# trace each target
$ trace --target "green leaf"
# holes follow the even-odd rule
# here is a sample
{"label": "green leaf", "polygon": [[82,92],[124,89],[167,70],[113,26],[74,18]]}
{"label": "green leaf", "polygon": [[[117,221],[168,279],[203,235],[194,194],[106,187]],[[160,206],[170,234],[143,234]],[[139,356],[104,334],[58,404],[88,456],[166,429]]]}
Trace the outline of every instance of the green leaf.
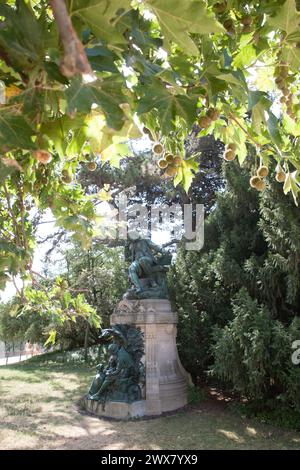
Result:
{"label": "green leaf", "polygon": [[70,132],[74,134],[83,127],[83,116],[75,116],[73,119],[66,115],[62,117],[51,121],[45,121],[41,127],[41,133],[49,138],[52,142],[57,152],[62,159],[65,156],[68,145]]}
{"label": "green leaf", "polygon": [[54,345],[56,340],[57,331],[55,330],[50,330],[49,335],[44,345],[47,346],[49,344]]}
{"label": "green leaf", "polygon": [[175,128],[175,120],[176,116],[181,116],[189,127],[196,121],[196,109],[198,97],[191,97],[181,94],[174,94],[169,91],[164,84],[158,82],[152,82],[152,86],[146,90],[144,89],[145,96],[140,99],[137,109],[137,113],[140,114],[146,113],[154,109],[157,110],[157,118],[159,121],[161,127],[162,133],[166,135]]}
{"label": "green leaf", "polygon": [[88,25],[95,35],[95,36],[104,40],[109,44],[123,43],[126,42],[123,34],[125,26],[122,25],[122,23],[118,24],[118,16],[117,11],[122,13],[130,9],[130,0],[75,0],[69,3],[72,6],[71,15],[73,17],[79,18],[83,23]]}
{"label": "green leaf", "polygon": [[177,175],[175,176],[174,180],[174,184],[175,188],[180,182],[187,194],[192,182],[192,181],[194,177],[194,173],[198,170],[199,164],[200,163],[196,162],[194,158],[190,158],[187,160],[183,160],[181,165],[178,169]]}
{"label": "green leaf", "polygon": [[89,113],[93,104],[99,105],[106,117],[108,126],[118,130],[123,126],[124,120],[124,114],[119,105],[127,101],[121,90],[121,78],[118,76],[88,84],[84,84],[80,78],[74,78],[66,91],[66,95],[68,100],[68,111],[70,112],[77,111],[85,113]]}
{"label": "green leaf", "polygon": [[107,47],[101,46],[96,46],[92,48],[86,48],[85,51],[90,63],[93,70],[99,72],[104,72],[104,71],[113,73],[117,73],[118,70],[114,62],[118,57],[110,51]]}
{"label": "green leaf", "polygon": [[297,170],[292,173],[288,172],[286,175],[286,177],[283,188],[284,194],[287,194],[288,192],[292,192],[295,204],[298,206],[298,194],[300,190],[299,185],[299,183],[297,179],[298,172]]}
{"label": "green leaf", "polygon": [[267,123],[268,129],[269,134],[272,140],[276,145],[280,145],[282,144],[282,140],[278,126],[279,122],[276,116],[269,110],[268,112],[269,116]]}
{"label": "green leaf", "polygon": [[199,50],[195,43],[190,37],[190,33],[207,34],[224,32],[224,28],[212,15],[208,13],[205,3],[200,0],[181,0],[179,3],[178,0],[145,0],[144,3],[150,7],[157,18],[162,30],[166,44],[169,48],[172,42],[177,44],[189,55],[199,55]]}
{"label": "green leaf", "polygon": [[284,60],[289,66],[290,70],[294,72],[298,72],[300,67],[300,50],[299,43],[291,42],[287,41],[283,47],[282,50],[282,60]]}
{"label": "green leaf", "polygon": [[300,20],[300,14],[296,8],[296,4],[295,0],[287,0],[283,5],[279,7],[275,16],[269,18],[267,23],[274,28],[284,31],[289,35],[295,32],[299,32]]}
{"label": "green leaf", "polygon": [[119,168],[120,166],[120,161],[124,158],[132,155],[132,151],[129,147],[128,143],[118,143],[118,142],[112,144],[105,149],[102,153],[102,161],[105,162],[109,162],[112,167]]}
{"label": "green leaf", "polygon": [[0,15],[5,18],[5,27],[0,29],[0,43],[6,50],[14,63],[25,68],[32,68],[32,61],[39,62],[43,57],[43,46],[44,42],[43,37],[47,33],[47,29],[43,30],[42,26],[36,18],[33,12],[23,0],[20,0],[17,10],[11,6],[0,4]]}
{"label": "green leaf", "polygon": [[17,115],[9,112],[5,111],[0,112],[0,147],[3,146],[11,148],[15,148],[32,149],[37,148],[31,138],[35,132],[27,122],[23,116]]}
{"label": "green leaf", "polygon": [[249,44],[245,46],[241,48],[241,49],[235,57],[233,61],[233,66],[237,68],[243,68],[248,65],[255,61],[257,54],[256,55],[256,50],[252,44]]}

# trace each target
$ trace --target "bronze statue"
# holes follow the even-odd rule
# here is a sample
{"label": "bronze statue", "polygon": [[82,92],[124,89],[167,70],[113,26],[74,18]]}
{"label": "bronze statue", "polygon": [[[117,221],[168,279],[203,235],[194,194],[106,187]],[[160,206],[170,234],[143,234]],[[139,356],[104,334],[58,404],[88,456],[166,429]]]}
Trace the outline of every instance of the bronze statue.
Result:
{"label": "bronze statue", "polygon": [[100,337],[100,341],[109,341],[108,353],[110,354],[107,366],[100,364],[96,365],[97,373],[93,380],[87,396],[88,399],[101,402],[104,406],[106,401],[118,401],[131,403],[142,399],[142,388],[144,380],[144,368],[141,359],[144,354],[144,348],[143,335],[141,331],[133,326],[123,325],[116,325],[111,328],[103,331]]}
{"label": "bronze statue", "polygon": [[134,286],[126,292],[124,297],[128,299],[166,298],[167,298],[167,292],[166,277],[167,267],[171,262],[171,255],[148,239],[142,239],[140,238],[130,242],[129,247],[132,262],[129,268],[129,278]]}

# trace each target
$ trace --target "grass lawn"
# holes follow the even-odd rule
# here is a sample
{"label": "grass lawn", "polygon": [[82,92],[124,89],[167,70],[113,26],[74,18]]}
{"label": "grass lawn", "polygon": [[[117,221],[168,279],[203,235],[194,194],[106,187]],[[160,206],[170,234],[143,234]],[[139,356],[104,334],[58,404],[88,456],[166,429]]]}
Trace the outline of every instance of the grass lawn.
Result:
{"label": "grass lawn", "polygon": [[185,450],[202,449],[300,449],[300,434],[283,430],[248,419],[243,419],[228,409],[223,405],[209,401],[176,413],[160,418],[127,422],[120,422],[103,420],[80,413],[75,402],[86,392],[94,373],[94,367],[50,361],[46,362],[42,356],[20,364],[0,367],[0,449],[144,449]]}

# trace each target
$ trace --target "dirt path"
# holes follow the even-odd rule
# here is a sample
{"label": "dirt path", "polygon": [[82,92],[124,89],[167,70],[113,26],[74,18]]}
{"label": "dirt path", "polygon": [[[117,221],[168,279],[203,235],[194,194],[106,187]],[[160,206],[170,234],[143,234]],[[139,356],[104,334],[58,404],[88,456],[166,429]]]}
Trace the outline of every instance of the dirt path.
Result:
{"label": "dirt path", "polygon": [[7,449],[141,449],[152,450],[162,449],[167,450],[178,449],[300,449],[300,434],[289,432],[241,418],[222,406],[210,402],[160,418],[127,422],[120,422],[103,420],[83,414],[79,412],[76,403],[86,390],[95,370],[81,366],[65,366],[57,364],[33,364],[29,363],[0,367],[0,449]]}

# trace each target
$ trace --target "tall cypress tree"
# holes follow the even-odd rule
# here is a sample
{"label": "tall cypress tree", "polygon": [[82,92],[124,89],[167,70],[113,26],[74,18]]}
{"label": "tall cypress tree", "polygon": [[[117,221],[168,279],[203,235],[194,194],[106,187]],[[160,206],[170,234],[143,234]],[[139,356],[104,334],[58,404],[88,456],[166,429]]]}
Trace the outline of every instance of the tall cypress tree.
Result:
{"label": "tall cypress tree", "polygon": [[198,253],[185,251],[182,245],[175,264],[170,274],[170,283],[175,306],[179,312],[179,348],[184,363],[194,376],[207,376],[208,369],[219,380],[256,401],[268,398],[280,397],[295,406],[300,406],[299,389],[294,385],[300,381],[300,371],[291,363],[291,347],[293,339],[300,339],[299,319],[300,281],[299,265],[300,261],[300,219],[299,210],[292,200],[283,196],[280,184],[270,179],[267,190],[261,195],[249,186],[250,170],[244,169],[242,173],[235,163],[223,166],[228,183],[225,191],[218,196],[215,210],[209,216],[205,225],[205,246]]}

